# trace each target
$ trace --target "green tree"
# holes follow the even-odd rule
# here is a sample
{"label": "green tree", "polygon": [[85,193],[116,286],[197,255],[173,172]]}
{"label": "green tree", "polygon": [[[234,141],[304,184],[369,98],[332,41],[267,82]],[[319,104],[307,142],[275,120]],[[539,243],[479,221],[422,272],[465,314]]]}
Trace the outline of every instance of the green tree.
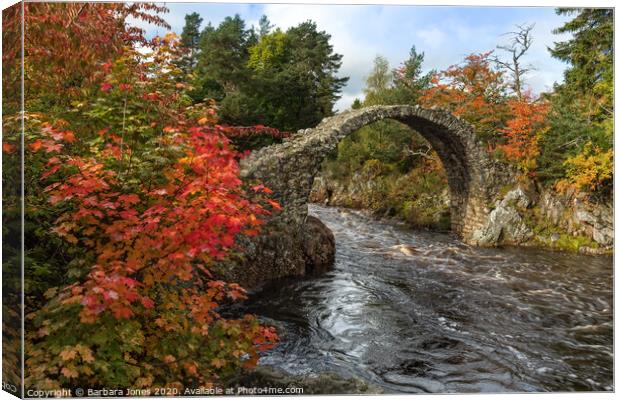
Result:
{"label": "green tree", "polygon": [[186,53],[181,59],[179,65],[185,72],[191,72],[196,65],[200,39],[200,26],[203,20],[197,12],[185,15],[185,25],[183,28],[180,42],[182,47]]}
{"label": "green tree", "polygon": [[308,21],[288,30],[286,34],[290,37],[291,45],[291,63],[299,85],[304,88],[309,96],[298,95],[296,99],[295,110],[296,117],[300,120],[298,127],[308,127],[317,124],[322,118],[333,114],[333,106],[340,97],[341,88],[348,82],[348,77],[341,78],[336,75],[342,63],[342,55],[333,52],[333,47],[329,42],[332,36],[323,31],[318,31],[316,23]]}
{"label": "green tree", "polygon": [[223,122],[238,125],[251,125],[260,124],[291,131],[316,125],[322,118],[333,114],[333,108],[347,79],[338,77],[337,73],[341,65],[342,56],[333,52],[329,34],[318,30],[314,22],[305,22],[284,32],[280,29],[272,30],[272,26],[266,17],[261,18],[258,31],[246,29],[244,21],[237,15],[226,19],[216,28],[208,24],[201,34],[199,59],[195,71],[196,79],[194,83],[196,90],[191,94],[195,101],[201,101],[206,98],[212,98],[219,102]]}
{"label": "green tree", "polygon": [[259,21],[258,35],[260,39],[261,38],[269,33],[270,33],[274,26],[272,25],[271,24],[267,16],[266,15],[262,15]]}
{"label": "green tree", "polygon": [[195,70],[196,80],[195,85],[197,89],[193,94],[194,100],[201,101],[205,98],[211,98],[221,102],[227,94],[239,92],[248,79],[249,75],[247,65],[249,54],[249,49],[257,39],[250,29],[246,29],[245,23],[238,14],[233,17],[226,17],[216,29],[209,23],[200,35],[198,62]]}
{"label": "green tree", "polygon": [[318,31],[315,22],[305,22],[284,32],[278,29],[261,37],[257,44],[250,49],[249,67],[253,72],[253,91],[261,123],[286,130],[295,130],[316,125],[323,118],[333,114],[333,106],[340,96],[341,90],[349,78],[338,78],[337,73],[341,65],[342,56],[333,52],[333,46],[329,43],[330,35],[323,31]]}
{"label": "green tree", "polygon": [[[571,33],[572,37],[565,41],[555,43],[553,48],[549,49],[553,56],[570,64],[564,75],[564,83],[554,86],[554,92],[546,96],[551,103],[551,111],[549,116],[550,126],[549,132],[541,138],[540,176],[551,183],[561,178],[573,182],[574,161],[584,158],[587,154],[612,151],[613,145],[613,9],[583,9],[567,8],[556,10],[559,15],[576,15],[573,19],[554,31],[556,33]],[[606,179],[607,185],[596,182],[591,186],[602,192],[609,192],[611,179]],[[580,171],[581,176],[588,171]]]}
{"label": "green tree", "polygon": [[554,43],[554,47],[549,49],[553,56],[572,65],[565,73],[565,85],[572,87],[583,92],[591,91],[598,83],[611,77],[610,73],[613,69],[613,9],[594,8],[590,9],[560,8],[555,11],[559,15],[572,15],[577,14],[575,18],[553,31],[557,34],[572,33],[572,38],[566,41]]}
{"label": "green tree", "polygon": [[387,99],[391,93],[390,90],[392,88],[393,76],[387,59],[382,56],[376,56],[373,63],[373,69],[370,75],[366,79],[366,86],[364,90],[365,97],[364,104],[367,106],[381,104],[388,104],[391,102]]}
{"label": "green tree", "polygon": [[396,69],[392,72],[394,79],[393,97],[395,103],[402,104],[416,104],[422,92],[430,87],[431,81],[435,71],[430,71],[425,74],[422,73],[422,67],[424,59],[424,53],[417,53],[415,46],[412,46],[409,54],[409,58],[403,62],[402,66]]}
{"label": "green tree", "polygon": [[435,72],[431,71],[423,75],[422,66],[424,59],[424,53],[418,53],[414,45],[410,51],[408,58],[397,68],[390,70],[389,62],[383,56],[377,56],[374,61],[373,70],[366,80],[365,97],[364,104],[368,106],[380,104],[417,104],[419,98],[425,90],[429,88],[431,83],[432,77]]}
{"label": "green tree", "polygon": [[250,55],[248,63],[249,67],[256,71],[261,71],[267,69],[273,70],[286,64],[290,55],[290,45],[287,34],[278,29],[272,33],[261,35],[258,43],[250,49]]}

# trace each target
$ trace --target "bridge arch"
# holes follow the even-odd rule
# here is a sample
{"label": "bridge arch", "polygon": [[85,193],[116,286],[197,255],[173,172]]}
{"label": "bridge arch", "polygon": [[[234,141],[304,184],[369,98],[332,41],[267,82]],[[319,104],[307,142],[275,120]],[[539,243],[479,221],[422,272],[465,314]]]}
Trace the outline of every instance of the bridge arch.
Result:
{"label": "bridge arch", "polygon": [[323,120],[317,127],[300,131],[282,143],[260,149],[241,162],[241,176],[246,180],[259,179],[274,191],[274,195],[283,207],[283,211],[275,217],[288,224],[303,225],[307,217],[307,203],[315,176],[319,173],[323,160],[334,151],[342,139],[364,126],[380,120],[391,119],[401,122],[416,131],[427,140],[440,157],[447,175],[450,192],[450,202],[452,229],[466,241],[471,242],[473,233],[484,224],[490,212],[488,205],[496,187],[496,163],[492,160],[484,146],[477,138],[471,125],[443,110],[425,109],[418,106],[395,105],[391,106],[375,106],[344,112]]}

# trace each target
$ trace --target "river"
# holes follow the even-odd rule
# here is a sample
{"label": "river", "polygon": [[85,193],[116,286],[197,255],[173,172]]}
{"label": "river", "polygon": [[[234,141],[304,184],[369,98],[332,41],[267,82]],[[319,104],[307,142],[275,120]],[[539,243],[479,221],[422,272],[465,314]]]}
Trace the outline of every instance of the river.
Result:
{"label": "river", "polygon": [[445,392],[613,391],[613,263],[611,257],[579,255],[526,248],[487,249],[471,247],[458,241],[453,235],[412,230],[392,221],[379,221],[357,211],[310,205],[310,213],[321,219],[334,232],[337,248],[334,269],[318,277],[281,280],[270,284],[251,296],[247,304],[248,310],[283,327],[280,344],[261,358],[261,364],[276,366],[294,374],[311,375],[323,372],[335,372],[344,377],[356,377],[380,387],[387,393]]}

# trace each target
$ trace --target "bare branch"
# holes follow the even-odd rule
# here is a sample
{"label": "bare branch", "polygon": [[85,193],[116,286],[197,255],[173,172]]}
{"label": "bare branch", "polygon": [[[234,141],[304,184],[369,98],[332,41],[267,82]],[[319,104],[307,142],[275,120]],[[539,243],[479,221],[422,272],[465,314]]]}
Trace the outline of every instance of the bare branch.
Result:
{"label": "bare branch", "polygon": [[81,6],[74,16],[68,20],[65,26],[65,28],[69,28],[72,24],[76,23],[76,22],[80,16],[87,6],[88,4],[86,3],[82,5]]}
{"label": "bare branch", "polygon": [[531,33],[535,25],[534,24],[526,25],[516,25],[518,31],[508,32],[501,36],[509,35],[512,39],[509,45],[498,45],[497,48],[510,54],[510,61],[501,60],[497,55],[491,60],[500,68],[508,70],[512,76],[512,89],[520,100],[523,98],[523,88],[524,84],[523,79],[525,75],[535,69],[532,65],[522,65],[521,58],[525,55],[532,45],[533,41]]}
{"label": "bare branch", "polygon": [[428,145],[426,145],[426,150],[424,151],[418,150],[420,151],[415,151],[409,148],[404,149],[407,154],[413,156],[414,156],[418,155],[430,160],[435,160],[435,158],[432,153],[432,148]]}

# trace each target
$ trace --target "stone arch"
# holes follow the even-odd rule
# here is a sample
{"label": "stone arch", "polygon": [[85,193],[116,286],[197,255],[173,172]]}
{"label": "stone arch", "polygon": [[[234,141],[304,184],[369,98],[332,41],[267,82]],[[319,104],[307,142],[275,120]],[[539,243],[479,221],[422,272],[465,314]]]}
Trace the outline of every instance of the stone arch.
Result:
{"label": "stone arch", "polygon": [[334,151],[341,140],[365,125],[385,119],[393,119],[410,127],[421,134],[439,155],[447,175],[450,190],[452,230],[468,242],[472,242],[472,234],[484,224],[490,212],[488,205],[495,192],[497,166],[475,134],[471,125],[443,110],[422,108],[418,106],[395,105],[391,106],[375,106],[349,111],[324,119],[317,127],[300,131],[280,144],[269,146],[253,153],[241,163],[241,176],[247,180],[258,179],[273,190],[275,198],[283,205],[283,211],[274,217],[287,224],[303,225],[307,217],[307,203],[315,176],[319,173],[323,160]]}

